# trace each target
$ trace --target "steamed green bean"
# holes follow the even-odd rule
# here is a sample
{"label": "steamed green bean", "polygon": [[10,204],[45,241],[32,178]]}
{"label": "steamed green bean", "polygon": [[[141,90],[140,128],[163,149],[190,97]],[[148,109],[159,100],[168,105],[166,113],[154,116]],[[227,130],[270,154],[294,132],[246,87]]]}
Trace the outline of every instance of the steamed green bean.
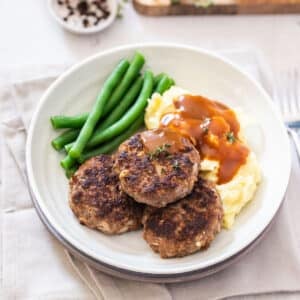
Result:
{"label": "steamed green bean", "polygon": [[113,93],[110,98],[104,109],[104,111],[103,115],[105,116],[117,105],[120,100],[124,95],[132,83],[138,75],[143,66],[145,61],[144,57],[140,53],[136,52],[132,61],[122,80]]}
{"label": "steamed green bean", "polygon": [[81,163],[90,158],[101,154],[107,154],[111,153],[115,150],[116,150],[119,145],[131,136],[140,128],[144,121],[144,115],[142,115],[136,120],[135,120],[133,124],[123,133],[111,141],[106,143],[95,149],[90,150],[85,152],[80,156],[79,161]]}
{"label": "steamed green bean", "polygon": [[[147,104],[147,101],[151,95],[153,90],[153,75],[151,71],[146,71],[144,77],[144,81],[143,86],[138,98],[135,103],[126,113],[122,118],[111,126],[97,134],[93,135],[87,145],[88,148],[94,147],[120,134],[130,126],[143,112]],[[72,151],[73,147],[72,148],[70,151]]]}
{"label": "steamed green bean", "polygon": [[83,126],[87,119],[89,114],[88,113],[78,114],[80,115],[70,116],[58,115],[50,117],[51,123],[54,129],[67,128],[80,128]]}
{"label": "steamed green bean", "polygon": [[87,120],[83,126],[72,148],[69,152],[70,156],[75,159],[79,157],[84,149],[87,143],[92,135],[96,125],[99,120],[103,114],[105,105],[111,96],[113,91],[120,81],[129,66],[129,62],[126,60],[122,60],[118,65],[113,71],[105,82],[97,99],[89,115]]}
{"label": "steamed green bean", "polygon": [[51,143],[54,149],[58,151],[64,148],[65,145],[69,143],[74,141],[77,137],[80,131],[79,129],[69,129],[51,141]]}

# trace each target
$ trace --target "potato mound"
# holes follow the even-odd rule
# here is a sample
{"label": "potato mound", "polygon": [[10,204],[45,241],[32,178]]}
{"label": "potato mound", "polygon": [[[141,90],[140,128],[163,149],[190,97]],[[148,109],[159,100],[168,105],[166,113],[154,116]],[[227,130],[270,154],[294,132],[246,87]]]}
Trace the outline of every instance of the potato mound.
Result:
{"label": "potato mound", "polygon": [[[231,181],[217,186],[223,205],[224,210],[223,227],[228,229],[232,227],[236,217],[240,212],[244,206],[252,200],[259,184],[261,180],[261,172],[255,153],[250,151],[246,162],[238,171]],[[159,127],[160,119],[164,114],[176,111],[176,109],[173,104],[173,99],[184,94],[191,94],[190,92],[178,87],[174,86],[162,95],[155,93],[149,101],[145,116],[145,124],[148,129],[154,129]],[[214,182],[218,182],[218,174],[219,162],[207,159],[203,159],[201,163],[200,174],[205,178]],[[239,133],[239,139],[241,140],[247,145],[242,133],[244,125],[244,118],[240,117],[240,113],[235,111],[240,123],[241,129]]]}

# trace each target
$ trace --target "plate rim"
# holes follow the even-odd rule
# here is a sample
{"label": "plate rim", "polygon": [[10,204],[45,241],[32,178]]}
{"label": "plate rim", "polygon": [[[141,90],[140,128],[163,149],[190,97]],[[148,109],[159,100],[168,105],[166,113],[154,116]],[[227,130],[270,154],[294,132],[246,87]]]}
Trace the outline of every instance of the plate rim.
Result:
{"label": "plate rim", "polygon": [[[62,236],[56,230],[47,220],[38,206],[36,206],[36,199],[32,193],[30,186],[29,191],[33,203],[40,219],[50,233],[72,254],[81,260],[100,271],[112,276],[115,276],[123,279],[154,283],[177,283],[191,281],[207,277],[225,269],[238,261],[249,253],[261,242],[272,227],[286,198],[286,191],[279,208],[274,216],[270,221],[266,227],[257,238],[252,241],[249,245],[227,259],[221,262],[202,269],[197,269],[192,271],[172,274],[158,274],[138,272],[132,271],[109,265],[97,260],[78,249],[71,244]],[[28,175],[25,171],[26,177],[28,181]]]}
{"label": "plate rim", "polygon": [[[226,64],[239,73],[245,78],[252,83],[268,103],[286,138],[288,148],[290,148],[290,144],[288,142],[288,136],[278,111],[276,110],[270,97],[257,81],[253,79],[236,65],[227,59],[211,51],[197,47],[171,43],[140,43],[136,44],[131,44],[113,48],[108,50],[97,53],[77,63],[62,73],[49,87],[42,96],[33,115],[29,129],[26,144],[26,168],[28,176],[28,182],[33,195],[35,208],[41,210],[48,223],[55,227],[56,232],[66,240],[75,249],[83,253],[87,256],[100,263],[108,265],[115,268],[122,269],[131,272],[142,273],[132,267],[128,268],[123,266],[109,258],[104,257],[100,260],[91,253],[87,253],[87,249],[80,249],[71,241],[74,239],[67,235],[54,220],[54,226],[51,221],[51,214],[44,209],[42,201],[39,197],[38,187],[37,186],[33,174],[31,155],[31,147],[34,130],[34,126],[38,118],[41,109],[49,96],[56,87],[75,71],[92,61],[103,56],[109,55],[124,50],[134,50],[153,47],[158,48],[174,48],[183,50],[187,50],[200,53],[220,61]],[[142,272],[144,274],[168,275],[173,274],[181,274],[203,269],[216,264],[221,263],[238,253],[238,251],[217,260],[214,264],[213,264],[194,269],[191,267],[185,267],[190,270],[179,270],[175,269],[164,272],[156,270],[150,270],[147,272]],[[288,165],[288,173],[285,179],[284,185],[285,187],[280,201],[275,209],[270,221],[274,218],[283,200],[284,195],[287,189],[291,171],[291,155],[289,151],[286,161]],[[258,233],[240,249],[240,251],[250,245],[264,230],[268,226],[268,222],[264,222],[262,230]]]}

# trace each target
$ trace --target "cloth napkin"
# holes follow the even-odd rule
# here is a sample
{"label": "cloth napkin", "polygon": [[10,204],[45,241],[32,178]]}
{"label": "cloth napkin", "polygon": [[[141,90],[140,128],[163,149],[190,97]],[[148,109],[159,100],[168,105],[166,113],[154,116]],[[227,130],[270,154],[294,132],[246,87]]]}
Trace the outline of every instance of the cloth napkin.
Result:
{"label": "cloth napkin", "polygon": [[[299,166],[294,153],[293,169],[286,199],[271,229],[263,240],[248,254],[239,261],[221,272],[193,282],[166,285],[136,282],[112,277],[95,270],[71,255],[51,236],[40,221],[33,207],[28,191],[25,174],[25,149],[26,135],[32,114],[43,92],[66,66],[46,67],[19,70],[17,80],[10,76],[10,82],[6,82],[8,77],[0,76],[0,111],[1,183],[0,254],[1,271],[0,278],[1,282],[0,299],[58,299],[97,299],[106,300],[157,299],[161,300],[182,299],[196,300],[201,299],[223,299],[232,297],[242,299],[300,299],[300,225],[300,204],[297,191],[300,178]],[[240,66],[253,77],[262,83],[265,88],[271,92],[270,73],[256,54],[250,51],[223,51],[222,54]],[[274,162],[274,172],[281,171],[276,169],[276,162]]]}

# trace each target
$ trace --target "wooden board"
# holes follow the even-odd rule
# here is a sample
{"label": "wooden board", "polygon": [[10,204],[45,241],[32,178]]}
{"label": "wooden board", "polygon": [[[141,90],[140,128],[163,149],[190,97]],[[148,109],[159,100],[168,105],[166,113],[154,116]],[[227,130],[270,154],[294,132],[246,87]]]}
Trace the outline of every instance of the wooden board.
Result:
{"label": "wooden board", "polygon": [[179,15],[199,15],[222,14],[226,15],[229,14],[277,14],[300,13],[300,0],[214,0],[213,3],[206,7],[194,5],[194,0],[180,0],[180,3],[176,4],[170,4],[170,0],[133,0],[133,4],[135,8],[139,13],[150,16]]}

